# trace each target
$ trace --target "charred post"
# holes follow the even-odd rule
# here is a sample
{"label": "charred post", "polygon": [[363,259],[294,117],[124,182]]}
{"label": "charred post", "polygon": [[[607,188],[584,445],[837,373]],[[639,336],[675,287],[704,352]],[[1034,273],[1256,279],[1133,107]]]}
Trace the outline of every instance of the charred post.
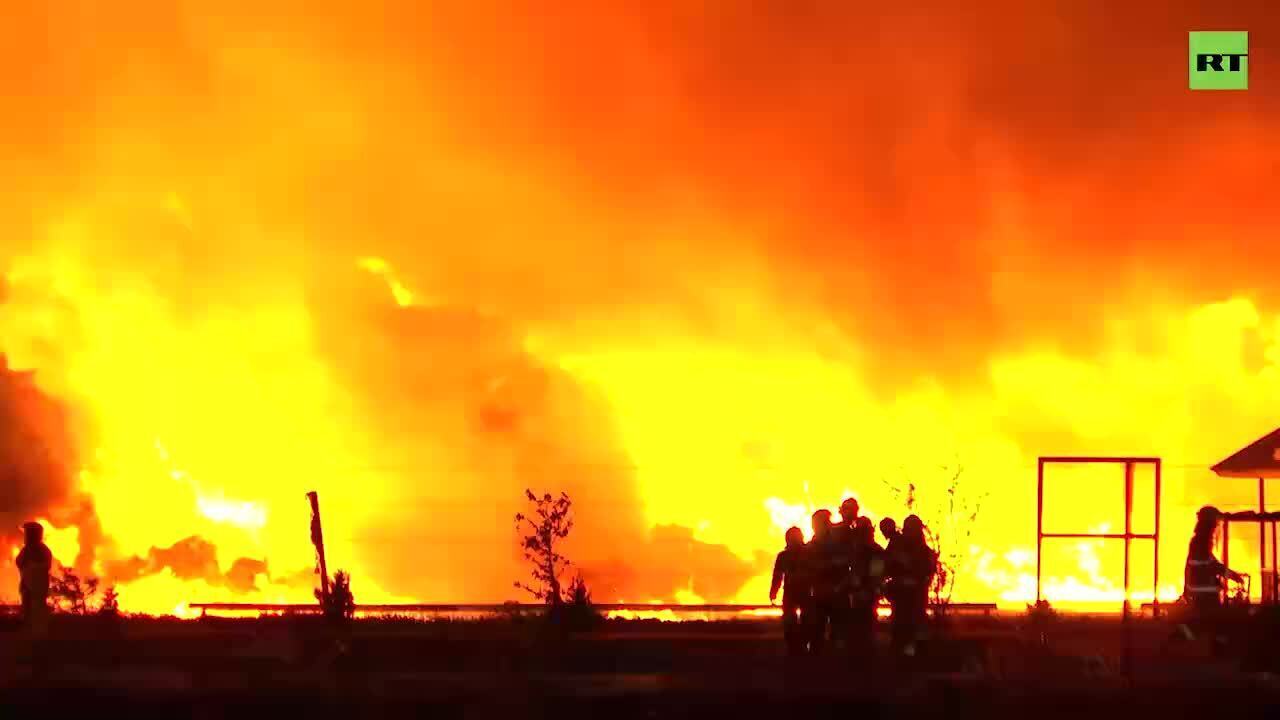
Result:
{"label": "charred post", "polygon": [[311,527],[311,538],[317,554],[317,572],[320,576],[321,588],[321,596],[327,598],[330,591],[325,554],[321,519],[317,492],[313,491],[306,494],[312,510]]}

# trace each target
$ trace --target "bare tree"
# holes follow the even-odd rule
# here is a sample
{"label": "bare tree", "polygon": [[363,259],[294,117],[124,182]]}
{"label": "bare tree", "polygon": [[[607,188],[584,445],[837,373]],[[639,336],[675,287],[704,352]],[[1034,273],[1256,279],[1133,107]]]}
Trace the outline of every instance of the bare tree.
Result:
{"label": "bare tree", "polygon": [[559,543],[567,537],[573,526],[573,519],[571,515],[572,503],[568,495],[562,492],[556,499],[549,492],[540,497],[534,495],[531,490],[526,489],[526,498],[533,506],[529,514],[519,513],[515,515],[516,528],[525,559],[530,565],[531,583],[514,582],[514,586],[527,592],[548,605],[558,605],[563,601],[561,576],[572,563],[558,550]]}
{"label": "bare tree", "polygon": [[50,599],[55,610],[77,615],[88,615],[100,583],[97,577],[81,578],[73,569],[64,567],[60,576],[51,577],[49,595]]}
{"label": "bare tree", "polygon": [[945,608],[950,604],[957,574],[966,563],[965,550],[968,546],[986,493],[971,494],[963,492],[963,467],[958,464],[943,469],[947,474],[935,492],[925,491],[926,498],[939,497],[937,501],[921,500],[919,491],[914,482],[907,482],[905,486],[885,481],[891,491],[910,513],[921,516],[929,543],[938,555],[938,566],[930,588],[931,601],[937,608]]}

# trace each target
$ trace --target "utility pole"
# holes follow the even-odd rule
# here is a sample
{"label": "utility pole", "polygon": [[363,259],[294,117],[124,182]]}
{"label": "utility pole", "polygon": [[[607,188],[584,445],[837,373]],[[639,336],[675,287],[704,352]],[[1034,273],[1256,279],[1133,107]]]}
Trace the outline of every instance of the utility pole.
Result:
{"label": "utility pole", "polygon": [[320,512],[317,492],[313,491],[306,494],[310,503],[312,513],[311,524],[311,538],[317,553],[317,571],[320,576],[322,597],[327,598],[329,594],[329,581],[325,556]]}

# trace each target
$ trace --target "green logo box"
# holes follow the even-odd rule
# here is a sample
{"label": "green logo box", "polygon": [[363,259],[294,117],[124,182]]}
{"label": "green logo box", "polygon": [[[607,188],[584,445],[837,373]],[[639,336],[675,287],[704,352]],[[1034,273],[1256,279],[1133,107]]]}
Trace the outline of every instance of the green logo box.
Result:
{"label": "green logo box", "polygon": [[1189,33],[1189,89],[1194,90],[1246,90],[1248,86],[1248,33],[1244,31],[1194,31]]}

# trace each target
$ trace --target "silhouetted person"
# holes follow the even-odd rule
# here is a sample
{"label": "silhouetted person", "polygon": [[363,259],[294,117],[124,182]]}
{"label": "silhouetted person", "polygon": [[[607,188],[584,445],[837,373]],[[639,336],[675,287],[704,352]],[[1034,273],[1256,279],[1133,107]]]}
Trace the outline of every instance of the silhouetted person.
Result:
{"label": "silhouetted person", "polygon": [[876,614],[885,567],[884,550],[875,541],[874,526],[869,518],[859,516],[854,525],[856,543],[851,562],[850,612],[847,633],[848,648],[854,658],[863,662],[868,661],[874,649],[874,633],[876,621]]}
{"label": "silhouetted person", "polygon": [[880,531],[886,541],[885,549],[887,553],[890,549],[894,541],[900,534],[897,528],[896,522],[890,517],[885,517],[880,520],[879,527]]}
{"label": "silhouetted person", "polygon": [[38,522],[28,522],[23,526],[25,542],[15,561],[20,575],[19,591],[24,622],[31,627],[40,627],[47,612],[47,602],[50,584],[50,575],[53,557],[51,551],[43,541],[43,528]]}
{"label": "silhouetted person", "polygon": [[[840,520],[833,525],[831,531],[831,562],[834,567],[849,568],[857,551],[858,537],[854,529],[855,524],[859,517],[860,506],[855,498],[850,497],[843,500],[839,508]],[[853,578],[849,572],[844,572],[837,582],[831,608],[831,636],[836,643],[847,647],[849,637],[852,607]]]}
{"label": "silhouetted person", "polygon": [[811,589],[806,567],[805,542],[800,527],[791,527],[785,533],[785,549],[778,553],[775,562],[769,596],[771,603],[776,602],[779,589],[782,588],[782,619],[783,631],[788,653],[793,656],[804,654],[806,647],[804,608],[808,603]]}
{"label": "silhouetted person", "polygon": [[1223,565],[1212,553],[1217,527],[1222,514],[1216,507],[1206,506],[1199,510],[1188,552],[1184,573],[1184,596],[1190,612],[1189,622],[1178,627],[1188,639],[1195,637],[1194,631],[1210,633],[1215,653],[1220,650],[1226,640],[1218,632],[1217,626],[1222,606],[1223,578],[1229,578],[1238,582],[1242,580],[1242,576]]}
{"label": "silhouetted person", "polygon": [[888,595],[892,608],[892,637],[894,648],[911,657],[916,651],[916,644],[927,619],[927,609],[930,584],[936,571],[937,554],[929,547],[925,536],[923,523],[917,515],[910,515],[904,521],[901,533],[895,540],[893,551],[887,558],[889,581]]}
{"label": "silhouetted person", "polygon": [[835,527],[844,530],[851,530],[859,516],[860,506],[856,498],[850,497],[844,499],[839,508],[840,521]]}
{"label": "silhouetted person", "polygon": [[812,584],[809,602],[805,614],[810,653],[819,654],[824,650],[839,592],[848,572],[844,550],[836,545],[832,532],[831,513],[827,510],[818,510],[811,517],[813,535],[806,547],[805,557]]}

